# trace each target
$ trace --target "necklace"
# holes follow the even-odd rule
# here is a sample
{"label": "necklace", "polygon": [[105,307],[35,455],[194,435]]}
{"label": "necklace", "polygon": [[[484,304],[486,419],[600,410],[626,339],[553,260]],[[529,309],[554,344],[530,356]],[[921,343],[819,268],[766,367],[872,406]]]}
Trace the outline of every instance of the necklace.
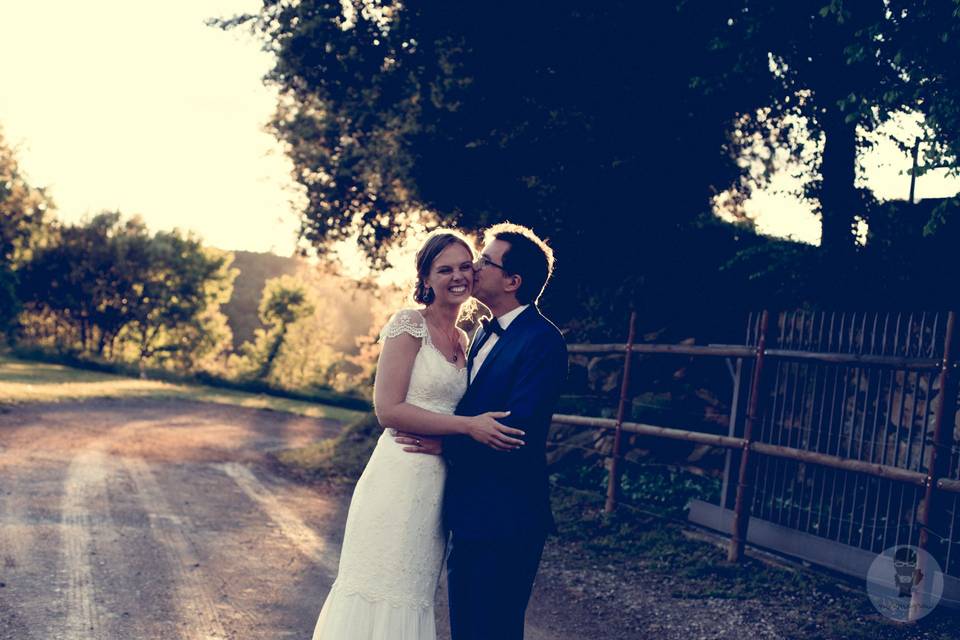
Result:
{"label": "necklace", "polygon": [[459,340],[455,337],[457,334],[457,328],[454,326],[453,336],[434,324],[432,325],[447,339],[449,346],[454,353],[450,359],[451,363],[457,363],[459,359]]}

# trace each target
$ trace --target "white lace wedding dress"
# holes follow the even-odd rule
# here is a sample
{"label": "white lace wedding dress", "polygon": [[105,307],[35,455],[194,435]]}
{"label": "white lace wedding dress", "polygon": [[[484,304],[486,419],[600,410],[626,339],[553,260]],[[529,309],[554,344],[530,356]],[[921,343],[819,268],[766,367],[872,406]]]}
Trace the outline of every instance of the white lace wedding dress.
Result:
{"label": "white lace wedding dress", "polygon": [[[312,640],[436,640],[434,603],[444,557],[446,537],[440,518],[446,469],[441,456],[408,453],[384,430],[355,488],[347,517],[338,574],[320,613]],[[381,341],[405,332],[421,339],[421,347],[413,365],[406,402],[434,412],[452,414],[467,385],[467,372],[451,363],[432,343],[422,315],[415,309],[405,309],[395,313],[379,335]]]}

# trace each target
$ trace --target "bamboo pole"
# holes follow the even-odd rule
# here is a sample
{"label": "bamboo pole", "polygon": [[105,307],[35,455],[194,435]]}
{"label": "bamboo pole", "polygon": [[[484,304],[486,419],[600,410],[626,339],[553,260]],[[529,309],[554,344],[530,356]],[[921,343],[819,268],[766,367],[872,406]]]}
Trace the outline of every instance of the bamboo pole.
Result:
{"label": "bamboo pole", "polygon": [[[641,354],[659,354],[696,355],[726,357],[754,357],[755,349],[746,346],[736,345],[702,345],[642,343],[632,345],[632,353]],[[627,345],[622,343],[613,343],[609,344],[568,344],[568,353],[594,353],[601,354],[624,353]]]}
{"label": "bamboo pole", "polygon": [[939,490],[944,491],[956,493],[960,493],[960,480],[955,480],[942,478],[937,481],[936,485]]}
{"label": "bamboo pole", "polygon": [[[622,431],[636,434],[654,436],[731,448],[741,448],[744,441],[740,438],[685,430],[631,422],[624,422],[620,425]],[[552,417],[552,421],[561,424],[599,428],[609,430],[616,430],[616,420],[608,418],[598,418],[561,414],[556,414]]]}
{"label": "bamboo pole", "polygon": [[[804,360],[834,364],[860,366],[883,366],[922,371],[939,371],[941,364],[940,359],[848,353],[831,353],[785,349],[766,349],[765,354],[767,359]],[[725,357],[756,358],[756,348],[736,345],[706,345],[652,344],[645,343],[633,345],[632,354],[663,354]],[[568,352],[572,354],[604,354],[623,353],[627,346],[621,343],[609,344],[568,344]]]}
{"label": "bamboo pole", "polygon": [[622,428],[628,391],[632,359],[631,355],[635,334],[636,312],[631,310],[628,333],[628,338],[625,350],[625,357],[619,402],[616,422],[612,456],[610,462],[606,503],[603,511],[607,514],[612,514],[615,510],[620,487],[620,472],[619,461],[622,436]]}
{"label": "bamboo pole", "polygon": [[[749,449],[760,454],[849,471],[857,472],[911,484],[917,486],[925,486],[927,475],[919,472],[892,466],[845,458],[829,454],[754,441],[750,443]],[[733,449],[744,449],[746,441],[742,438],[658,426],[640,423],[624,422],[620,425],[622,432],[679,440]],[[596,418],[562,414],[555,414],[551,420],[556,423],[612,430],[616,430],[616,420],[607,418]],[[938,486],[941,490],[960,493],[960,480],[939,479]]]}
{"label": "bamboo pole", "polygon": [[764,455],[788,459],[848,471],[863,473],[920,486],[925,486],[926,474],[901,468],[811,451],[758,442],[753,442],[749,445],[751,450]]}
{"label": "bamboo pole", "polygon": [[750,450],[753,428],[757,418],[761,388],[761,378],[763,370],[769,315],[768,311],[764,310],[761,317],[758,343],[756,349],[756,359],[752,376],[750,397],[744,430],[743,442],[736,495],[731,539],[728,551],[728,562],[738,562],[742,556],[750,514],[750,499],[752,495],[752,487],[748,484],[749,476]]}
{"label": "bamboo pole", "polygon": [[[938,481],[947,471],[953,440],[953,428],[957,390],[955,382],[955,376],[951,375],[953,364],[953,342],[955,326],[955,314],[952,310],[948,315],[944,340],[944,349],[940,371],[940,391],[937,401],[931,445],[928,450],[927,475],[925,479],[925,491],[917,516],[919,527],[918,549],[929,551],[930,543],[930,525],[934,523]],[[924,616],[930,605],[925,596],[929,596],[929,589],[918,588],[913,590],[908,615],[908,621],[913,622]],[[930,579],[925,584],[932,584],[934,567],[927,566],[926,558],[933,557],[918,553],[917,570]],[[943,429],[944,419],[948,420],[949,428]]]}

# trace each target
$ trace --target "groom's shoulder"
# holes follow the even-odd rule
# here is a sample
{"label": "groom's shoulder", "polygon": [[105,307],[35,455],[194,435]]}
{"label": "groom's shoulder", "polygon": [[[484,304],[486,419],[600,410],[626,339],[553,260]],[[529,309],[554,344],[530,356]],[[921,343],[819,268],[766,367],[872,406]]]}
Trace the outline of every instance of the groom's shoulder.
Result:
{"label": "groom's shoulder", "polygon": [[548,318],[541,313],[538,308],[536,315],[536,325],[540,339],[557,346],[561,345],[566,349],[566,341],[560,329]]}

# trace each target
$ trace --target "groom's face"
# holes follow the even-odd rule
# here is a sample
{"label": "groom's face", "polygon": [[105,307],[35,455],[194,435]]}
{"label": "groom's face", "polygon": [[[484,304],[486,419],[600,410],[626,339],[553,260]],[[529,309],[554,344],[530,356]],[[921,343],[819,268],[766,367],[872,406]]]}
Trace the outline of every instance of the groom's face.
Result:
{"label": "groom's face", "polygon": [[480,253],[479,268],[475,269],[473,296],[483,303],[489,306],[490,302],[497,300],[505,294],[505,285],[509,283],[509,278],[502,268],[504,254],[510,249],[510,244],[502,240],[493,240],[484,246]]}

